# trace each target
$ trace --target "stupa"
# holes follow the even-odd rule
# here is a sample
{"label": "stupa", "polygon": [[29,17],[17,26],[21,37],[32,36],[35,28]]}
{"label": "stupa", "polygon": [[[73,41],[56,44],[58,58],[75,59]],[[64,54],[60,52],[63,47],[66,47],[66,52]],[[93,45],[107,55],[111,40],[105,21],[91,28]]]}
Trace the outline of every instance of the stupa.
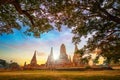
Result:
{"label": "stupa", "polygon": [[36,66],[37,64],[36,53],[36,51],[35,51],[30,63],[30,66]]}
{"label": "stupa", "polygon": [[60,48],[60,52],[59,59],[55,62],[58,64],[64,65],[65,64],[69,64],[70,63],[70,59],[69,61],[68,56],[66,52],[66,48],[64,44],[62,44]]}
{"label": "stupa", "polygon": [[48,66],[55,64],[54,63],[53,50],[53,48],[51,48],[51,51],[49,56],[48,57],[46,64]]}

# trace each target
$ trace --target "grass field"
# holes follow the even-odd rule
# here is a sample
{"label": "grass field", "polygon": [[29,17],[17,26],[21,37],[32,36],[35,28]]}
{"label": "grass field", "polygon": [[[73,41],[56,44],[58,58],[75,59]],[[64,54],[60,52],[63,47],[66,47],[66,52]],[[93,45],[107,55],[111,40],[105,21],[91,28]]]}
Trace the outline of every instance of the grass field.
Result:
{"label": "grass field", "polygon": [[120,70],[112,70],[96,71],[50,71],[38,70],[34,70],[32,71],[14,71],[4,72],[0,72],[0,80],[120,80]]}

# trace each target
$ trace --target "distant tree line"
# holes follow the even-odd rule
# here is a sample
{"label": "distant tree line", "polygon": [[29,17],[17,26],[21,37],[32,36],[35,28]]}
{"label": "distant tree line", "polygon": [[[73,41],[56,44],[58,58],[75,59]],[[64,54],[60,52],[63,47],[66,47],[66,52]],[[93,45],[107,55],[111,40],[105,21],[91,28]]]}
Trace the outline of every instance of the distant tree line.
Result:
{"label": "distant tree line", "polygon": [[14,62],[9,62],[11,63],[6,62],[6,60],[0,59],[0,69],[6,69],[15,70],[19,70],[20,69],[20,65],[18,63]]}

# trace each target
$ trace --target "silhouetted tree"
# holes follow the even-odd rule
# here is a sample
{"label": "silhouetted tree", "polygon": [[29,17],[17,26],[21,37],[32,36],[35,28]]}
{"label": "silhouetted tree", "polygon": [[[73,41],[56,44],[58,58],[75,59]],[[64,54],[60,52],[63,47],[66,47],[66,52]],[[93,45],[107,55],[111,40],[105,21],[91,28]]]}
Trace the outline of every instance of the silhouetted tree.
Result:
{"label": "silhouetted tree", "polygon": [[14,62],[13,62],[9,64],[9,69],[16,70],[20,70],[20,67],[18,63]]}

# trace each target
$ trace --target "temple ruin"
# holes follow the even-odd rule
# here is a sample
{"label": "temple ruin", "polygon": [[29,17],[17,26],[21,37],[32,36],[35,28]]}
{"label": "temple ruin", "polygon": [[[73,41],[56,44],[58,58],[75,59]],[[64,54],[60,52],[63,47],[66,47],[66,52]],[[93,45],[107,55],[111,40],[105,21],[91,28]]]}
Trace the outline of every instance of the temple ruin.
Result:
{"label": "temple ruin", "polygon": [[[67,67],[65,68],[70,67],[79,67],[83,65],[81,61],[82,57],[82,55],[78,52],[78,48],[76,43],[75,46],[73,55],[73,57],[71,56],[69,55],[69,57],[66,51],[66,48],[64,44],[63,43],[60,47],[60,54],[58,59],[56,60],[54,60],[54,56],[52,55],[54,55],[53,51],[53,47],[52,47],[49,55],[48,56],[47,60],[45,64],[40,64],[42,65],[37,64],[37,60],[36,57],[37,51],[35,51],[30,63],[31,64],[26,64],[26,61],[24,64],[24,69],[51,69],[55,68],[53,69],[58,68],[63,68]],[[96,49],[93,51],[95,54],[100,54],[100,50]],[[91,60],[87,63],[89,64]],[[71,57],[72,57],[72,61],[71,58]]]}

